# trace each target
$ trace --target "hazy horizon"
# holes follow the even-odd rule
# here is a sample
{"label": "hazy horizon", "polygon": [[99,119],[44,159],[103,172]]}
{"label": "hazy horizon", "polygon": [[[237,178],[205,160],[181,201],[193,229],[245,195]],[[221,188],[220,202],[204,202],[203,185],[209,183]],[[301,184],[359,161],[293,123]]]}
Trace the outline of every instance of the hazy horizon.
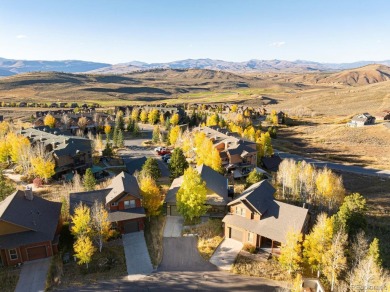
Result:
{"label": "hazy horizon", "polygon": [[313,1],[305,0],[297,2],[285,1],[274,2],[249,0],[245,1],[197,1],[193,0],[183,1],[176,0],[154,1],[109,1],[105,0],[85,1],[38,1],[17,0],[0,2],[0,26],[7,29],[0,30],[0,56],[9,59],[38,60],[84,60],[114,64],[131,62],[133,60],[150,63],[163,63],[186,59],[214,59],[241,62],[252,59],[265,60],[307,60],[323,63],[349,63],[361,60],[389,60],[390,42],[388,35],[390,23],[382,20],[387,19],[390,8],[390,2],[383,0],[375,1],[369,5],[351,0],[341,1]]}

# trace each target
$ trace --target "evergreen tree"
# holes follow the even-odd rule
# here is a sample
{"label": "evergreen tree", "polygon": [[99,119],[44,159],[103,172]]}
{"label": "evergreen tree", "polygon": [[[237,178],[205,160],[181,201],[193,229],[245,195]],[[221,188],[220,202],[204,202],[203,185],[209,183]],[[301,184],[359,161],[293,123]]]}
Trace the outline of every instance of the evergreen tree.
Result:
{"label": "evergreen tree", "polygon": [[113,145],[114,147],[118,147],[118,136],[120,129],[117,127],[114,128],[113,136],[112,141],[113,139]]}
{"label": "evergreen tree", "polygon": [[124,146],[124,139],[123,132],[124,131],[120,130],[119,129],[117,138],[118,142],[118,146],[119,148],[123,148]]}
{"label": "evergreen tree", "polygon": [[161,177],[161,171],[158,164],[157,160],[151,157],[148,157],[143,166],[141,171],[142,175],[146,177],[149,176],[153,179],[156,180]]}
{"label": "evergreen tree", "polygon": [[366,210],[366,200],[363,196],[358,193],[354,193],[345,197],[344,201],[339,210],[335,216],[335,229],[344,229],[350,236],[354,236],[360,229],[364,230],[367,224],[365,216]]}
{"label": "evergreen tree", "polygon": [[155,143],[159,142],[160,138],[160,129],[158,125],[154,126],[152,137],[153,144],[154,143]]}
{"label": "evergreen tree", "polygon": [[111,145],[111,143],[106,143],[105,148],[102,153],[104,157],[105,156],[108,157],[112,157],[113,155],[113,151]]}
{"label": "evergreen tree", "polygon": [[119,111],[116,116],[115,123],[115,128],[122,130],[124,130],[124,123],[123,112],[121,111]]}
{"label": "evergreen tree", "polygon": [[90,191],[94,190],[96,185],[96,181],[91,169],[92,168],[88,168],[85,173],[84,176],[83,180],[83,184],[85,191]]}
{"label": "evergreen tree", "polygon": [[171,156],[170,161],[169,167],[170,173],[170,179],[172,180],[184,174],[185,169],[187,169],[189,165],[188,164],[181,148],[175,148]]}

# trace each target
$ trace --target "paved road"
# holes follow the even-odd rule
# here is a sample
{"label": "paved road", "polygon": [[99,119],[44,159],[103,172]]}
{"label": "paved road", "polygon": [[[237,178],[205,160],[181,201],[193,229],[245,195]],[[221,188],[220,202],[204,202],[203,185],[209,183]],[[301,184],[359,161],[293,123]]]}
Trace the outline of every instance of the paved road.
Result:
{"label": "paved road", "polygon": [[49,269],[51,258],[42,259],[26,262],[23,264],[15,292],[32,292],[45,291],[45,288],[47,273]]}
{"label": "paved road", "polygon": [[158,292],[181,291],[236,291],[244,292],[245,291],[257,291],[272,292],[281,291],[281,287],[279,283],[274,281],[260,278],[240,276],[223,272],[216,271],[214,272],[161,272],[153,274],[138,281],[134,282],[123,280],[103,281],[87,287],[75,287],[60,289],[56,291],[81,291],[85,292],[94,291],[154,291]]}
{"label": "paved road", "polygon": [[367,168],[356,166],[330,162],[318,160],[310,158],[304,157],[298,155],[280,151],[275,150],[275,154],[278,154],[282,158],[288,158],[292,159],[296,161],[300,161],[305,160],[305,161],[314,165],[318,167],[327,167],[330,169],[339,171],[352,173],[364,175],[375,176],[386,178],[390,178],[390,170],[382,170]]}
{"label": "paved road", "polygon": [[214,265],[203,259],[200,255],[197,248],[197,237],[180,237],[178,238],[163,238],[163,258],[161,263],[158,269],[160,271],[216,271],[217,269]]}
{"label": "paved road", "polygon": [[149,157],[153,157],[157,159],[162,175],[162,177],[169,177],[170,174],[168,168],[167,164],[162,161],[161,157],[157,155],[154,151],[154,147],[148,146],[143,146],[142,143],[147,140],[152,140],[152,134],[153,126],[147,125],[140,125],[140,128],[143,128],[142,135],[141,137],[129,139],[125,140],[124,143],[127,149],[119,152],[120,155],[123,159],[125,163],[130,159],[136,157],[143,157],[141,156]]}
{"label": "paved road", "polygon": [[137,232],[125,234],[122,237],[125,254],[126,260],[127,271],[129,275],[128,279],[134,279],[134,280],[142,278],[144,275],[152,273],[153,269],[146,243],[144,236],[144,232],[143,231]]}

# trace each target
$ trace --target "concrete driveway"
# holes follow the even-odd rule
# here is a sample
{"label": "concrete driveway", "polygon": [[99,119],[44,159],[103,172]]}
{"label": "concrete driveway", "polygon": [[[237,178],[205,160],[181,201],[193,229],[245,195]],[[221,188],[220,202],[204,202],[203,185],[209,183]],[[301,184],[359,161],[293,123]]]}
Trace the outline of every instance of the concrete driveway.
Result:
{"label": "concrete driveway", "polygon": [[240,250],[242,249],[243,245],[242,243],[236,240],[228,238],[225,238],[216,250],[212,256],[210,260],[210,262],[216,266],[221,270],[230,271]]}
{"label": "concrete driveway", "polygon": [[182,237],[178,238],[163,238],[163,258],[158,270],[161,271],[215,271],[218,269],[216,267],[201,257],[198,251],[197,246],[197,237]]}
{"label": "concrete driveway", "polygon": [[153,272],[153,268],[147,248],[145,239],[143,231],[139,232],[130,233],[122,235],[122,239],[125,253],[127,270],[129,276],[128,277],[129,280],[137,280]]}
{"label": "concrete driveway", "polygon": [[164,229],[163,237],[181,237],[181,233],[183,226],[183,221],[184,221],[183,217],[179,216],[167,216],[166,219],[166,221]]}
{"label": "concrete driveway", "polygon": [[15,292],[32,292],[45,291],[45,287],[47,274],[50,265],[51,257],[27,262],[23,264]]}

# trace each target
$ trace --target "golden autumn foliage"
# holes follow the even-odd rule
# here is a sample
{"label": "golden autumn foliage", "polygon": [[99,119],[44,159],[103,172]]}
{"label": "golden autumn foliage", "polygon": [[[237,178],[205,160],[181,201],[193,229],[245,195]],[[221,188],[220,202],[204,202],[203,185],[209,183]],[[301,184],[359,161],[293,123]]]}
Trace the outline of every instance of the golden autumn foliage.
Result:
{"label": "golden autumn foliage", "polygon": [[51,159],[46,159],[43,157],[32,157],[31,159],[31,163],[33,171],[34,174],[40,178],[44,179],[46,181],[50,178],[55,174],[55,164],[53,160]]}
{"label": "golden autumn foliage", "polygon": [[175,145],[180,135],[180,128],[179,126],[175,126],[172,128],[171,129],[169,133],[169,141],[170,145]]}
{"label": "golden autumn foliage", "polygon": [[140,181],[140,187],[143,198],[143,205],[145,208],[148,216],[155,216],[160,214],[161,210],[161,206],[163,202],[161,197],[160,190],[156,183],[154,179],[149,176],[144,176]]}
{"label": "golden autumn foliage", "polygon": [[54,128],[56,124],[56,119],[51,114],[47,114],[44,119],[44,125],[50,127],[50,128]]}
{"label": "golden autumn foliage", "polygon": [[88,269],[88,265],[91,261],[92,257],[96,250],[91,240],[88,236],[83,235],[79,237],[78,238],[74,244],[74,249],[75,255],[79,260],[78,264],[80,265],[85,263]]}
{"label": "golden autumn foliage", "polygon": [[148,112],[146,110],[142,110],[140,114],[140,119],[142,123],[146,123],[148,120]]}
{"label": "golden autumn foliage", "polygon": [[86,236],[90,235],[92,230],[90,209],[86,205],[80,204],[74,209],[74,214],[71,218],[72,222],[71,233],[75,236],[79,237],[80,236]]}
{"label": "golden autumn foliage", "polygon": [[12,132],[9,132],[6,137],[10,157],[13,162],[18,163],[19,163],[22,158],[23,153],[26,151],[27,150],[25,149],[30,147],[30,140],[22,135],[16,134]]}
{"label": "golden autumn foliage", "polygon": [[302,234],[296,232],[292,230],[289,230],[286,235],[286,242],[282,244],[281,249],[281,254],[279,258],[279,262],[284,269],[290,274],[295,272],[299,269],[302,262]]}
{"label": "golden autumn foliage", "polygon": [[170,121],[171,125],[175,126],[178,125],[180,117],[179,118],[179,114],[175,113],[175,115],[174,113],[170,119]]}

